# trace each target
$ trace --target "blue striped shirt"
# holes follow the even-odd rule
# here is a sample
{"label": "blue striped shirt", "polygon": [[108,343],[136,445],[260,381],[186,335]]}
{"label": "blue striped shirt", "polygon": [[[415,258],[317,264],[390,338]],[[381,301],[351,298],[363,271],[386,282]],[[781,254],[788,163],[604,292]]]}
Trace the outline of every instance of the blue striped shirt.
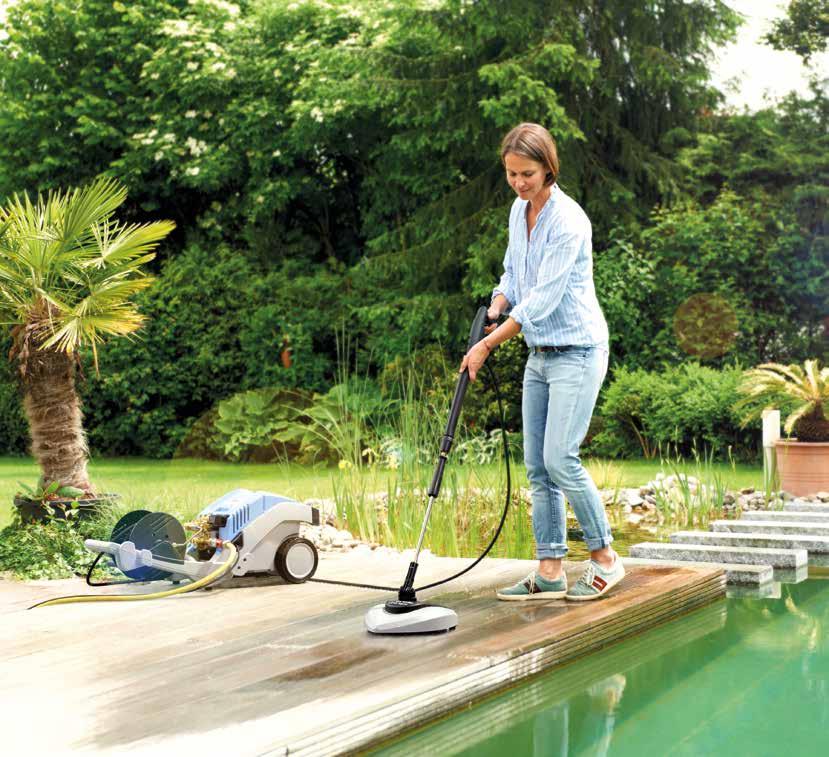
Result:
{"label": "blue striped shirt", "polygon": [[592,229],[588,217],[579,205],[554,183],[548,200],[539,214],[528,241],[526,212],[530,201],[516,198],[511,208],[509,224],[509,242],[504,261],[504,273],[493,293],[493,298],[499,293],[505,295],[510,307],[506,312],[519,323],[528,346],[596,345],[608,343],[608,331],[605,319],[595,293],[592,272]]}

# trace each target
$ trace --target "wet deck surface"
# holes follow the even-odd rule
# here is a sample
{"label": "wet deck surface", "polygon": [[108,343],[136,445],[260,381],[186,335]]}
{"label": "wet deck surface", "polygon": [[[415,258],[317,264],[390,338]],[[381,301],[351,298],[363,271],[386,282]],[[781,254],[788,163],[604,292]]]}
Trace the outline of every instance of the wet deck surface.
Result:
{"label": "wet deck surface", "polygon": [[[4,743],[31,753],[97,753],[164,754],[201,747],[237,755],[282,754],[333,754],[353,752],[477,700],[519,680],[608,645],[724,596],[723,572],[679,567],[629,566],[626,580],[600,601],[574,603],[562,600],[526,603],[496,601],[492,589],[524,577],[534,563],[516,560],[486,560],[463,578],[418,596],[453,607],[460,617],[456,631],[435,636],[371,636],[362,627],[366,609],[390,596],[379,592],[316,583],[220,589],[147,602],[76,604],[25,610],[30,604],[56,595],[93,592],[80,581],[19,583],[0,580],[0,694],[4,715]],[[323,555],[317,577],[396,585],[404,576],[408,558],[353,555]],[[468,561],[432,558],[422,561],[418,584],[437,579],[468,565]],[[582,564],[566,565],[571,583],[578,579]]]}

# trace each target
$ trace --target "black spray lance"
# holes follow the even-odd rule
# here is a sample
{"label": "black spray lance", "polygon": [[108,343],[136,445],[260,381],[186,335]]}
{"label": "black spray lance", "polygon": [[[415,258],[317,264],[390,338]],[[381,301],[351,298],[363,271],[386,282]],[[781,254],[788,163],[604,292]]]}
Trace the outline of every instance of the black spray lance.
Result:
{"label": "black spray lance", "polygon": [[[414,560],[410,563],[405,580],[398,593],[398,602],[408,603],[417,602],[414,587],[415,576],[418,566],[418,560],[428,524],[432,507],[439,494],[445,467],[454,439],[455,432],[469,380],[468,368],[461,373],[458,379],[445,432],[441,440],[438,460],[436,465],[431,484],[428,490],[429,501],[417,544]],[[481,306],[478,310],[472,325],[467,348],[467,352],[485,336],[484,329],[490,322],[487,316],[487,307]],[[387,607],[397,605],[393,602],[388,602]]]}

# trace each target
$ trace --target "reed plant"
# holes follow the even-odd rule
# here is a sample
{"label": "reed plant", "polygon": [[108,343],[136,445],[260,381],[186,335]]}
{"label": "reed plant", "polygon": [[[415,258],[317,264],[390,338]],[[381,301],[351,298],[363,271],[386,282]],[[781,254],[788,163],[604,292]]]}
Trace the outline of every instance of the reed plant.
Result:
{"label": "reed plant", "polygon": [[[390,392],[395,398],[381,423],[386,436],[376,447],[362,449],[359,460],[343,458],[337,470],[334,494],[338,515],[344,525],[361,538],[401,549],[416,546],[428,501],[428,495],[452,396],[444,391],[425,392],[422,379],[412,368],[402,375]],[[458,427],[439,496],[433,506],[429,526],[424,539],[424,547],[444,556],[475,556],[487,544],[498,525],[503,510],[506,481],[500,434],[476,435],[462,421]],[[533,542],[527,506],[521,501],[514,473],[511,509],[492,555],[530,556]],[[500,461],[497,466],[491,465],[493,458]]]}
{"label": "reed plant", "polygon": [[[661,478],[653,489],[660,520],[688,527],[706,527],[712,517],[721,517],[727,487],[724,472],[714,463],[715,449],[704,449],[701,457],[694,441],[692,445],[693,464],[686,461],[675,446],[673,457],[668,446],[666,457],[660,449],[660,471],[671,478]],[[729,445],[728,458],[733,471],[736,465]],[[673,481],[673,486],[664,485],[665,480]]]}

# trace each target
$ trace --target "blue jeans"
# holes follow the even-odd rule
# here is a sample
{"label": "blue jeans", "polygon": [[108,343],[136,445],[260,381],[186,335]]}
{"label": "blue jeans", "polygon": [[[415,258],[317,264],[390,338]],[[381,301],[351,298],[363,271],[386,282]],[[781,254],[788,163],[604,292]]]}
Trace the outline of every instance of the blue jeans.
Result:
{"label": "blue jeans", "polygon": [[607,371],[609,350],[605,343],[560,353],[550,352],[530,353],[524,373],[522,408],[523,418],[524,458],[531,490],[533,527],[538,559],[561,558],[567,554],[565,500],[566,496],[584,532],[586,544],[591,551],[606,547],[613,541],[608,520],[596,486],[582,465],[579,456],[579,447],[586,434],[599,391]]}

